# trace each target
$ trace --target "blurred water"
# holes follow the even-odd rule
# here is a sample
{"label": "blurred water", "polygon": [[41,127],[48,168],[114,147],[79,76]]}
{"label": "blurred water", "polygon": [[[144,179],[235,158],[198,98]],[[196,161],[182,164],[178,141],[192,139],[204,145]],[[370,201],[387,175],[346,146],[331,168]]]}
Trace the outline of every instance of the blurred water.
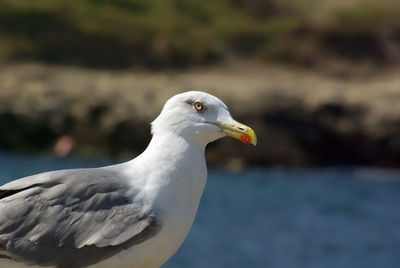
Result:
{"label": "blurred water", "polygon": [[[209,172],[209,179],[203,196],[195,223],[187,239],[176,255],[163,267],[167,268],[178,267],[308,267],[353,267],[374,267],[395,268],[400,267],[400,172],[375,169],[339,169],[331,168],[299,171],[254,169],[235,174],[213,170]],[[11,179],[43,171],[64,168],[98,166],[107,163],[76,159],[58,159],[51,156],[30,157],[0,153],[0,172],[1,184]]]}

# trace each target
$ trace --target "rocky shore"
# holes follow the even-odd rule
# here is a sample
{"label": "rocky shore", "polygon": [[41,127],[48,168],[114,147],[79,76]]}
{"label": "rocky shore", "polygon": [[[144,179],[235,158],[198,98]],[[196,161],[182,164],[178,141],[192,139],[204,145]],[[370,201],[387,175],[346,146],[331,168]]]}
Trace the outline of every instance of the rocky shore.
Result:
{"label": "rocky shore", "polygon": [[226,69],[221,67],[187,72],[167,72],[115,71],[35,64],[9,64],[0,66],[0,150],[43,151],[53,150],[55,143],[66,134],[74,140],[76,154],[127,158],[133,157],[143,150],[150,139],[150,123],[160,111],[164,102],[175,93],[191,90],[202,90],[216,95],[230,107],[232,114],[237,120],[254,127],[260,143],[254,148],[240,144],[230,139],[223,139],[210,145],[207,153],[208,163],[236,170],[248,165],[263,166],[289,166],[294,167],[340,165],[372,165],[390,167],[400,167],[400,78],[398,71],[390,71],[380,75],[345,78],[328,77],[321,74],[293,71],[277,67],[245,66]]}

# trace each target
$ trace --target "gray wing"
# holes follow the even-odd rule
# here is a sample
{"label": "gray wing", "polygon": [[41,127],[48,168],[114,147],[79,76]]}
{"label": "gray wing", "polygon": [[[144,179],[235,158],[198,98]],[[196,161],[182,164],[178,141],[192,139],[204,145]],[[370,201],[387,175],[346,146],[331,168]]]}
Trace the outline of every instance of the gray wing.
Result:
{"label": "gray wing", "polygon": [[106,169],[83,169],[51,172],[45,173],[11,182],[0,188],[0,256],[10,258],[30,264],[49,265],[60,267],[83,267],[96,263],[117,253],[126,248],[142,242],[152,237],[157,233],[161,226],[155,210],[144,211],[141,205],[128,197],[129,185],[115,173]]}

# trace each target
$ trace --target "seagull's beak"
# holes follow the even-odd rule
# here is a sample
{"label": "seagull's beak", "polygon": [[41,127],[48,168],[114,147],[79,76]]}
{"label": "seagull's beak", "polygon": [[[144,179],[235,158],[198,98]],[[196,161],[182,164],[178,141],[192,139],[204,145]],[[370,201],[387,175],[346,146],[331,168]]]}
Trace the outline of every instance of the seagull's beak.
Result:
{"label": "seagull's beak", "polygon": [[252,144],[255,146],[257,143],[257,138],[255,133],[254,130],[247,126],[234,120],[233,121],[233,125],[228,125],[220,123],[215,123],[216,125],[220,127],[222,132],[228,136],[235,138],[243,142],[244,143]]}

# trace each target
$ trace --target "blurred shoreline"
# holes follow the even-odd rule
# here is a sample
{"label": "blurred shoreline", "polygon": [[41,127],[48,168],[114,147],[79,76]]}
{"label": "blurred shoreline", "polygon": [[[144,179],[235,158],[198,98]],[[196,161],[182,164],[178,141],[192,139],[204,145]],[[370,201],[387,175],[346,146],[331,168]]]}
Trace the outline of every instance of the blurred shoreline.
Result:
{"label": "blurred shoreline", "polygon": [[331,76],[320,73],[286,69],[282,67],[251,64],[219,66],[183,71],[154,72],[131,70],[118,71],[33,63],[0,64],[0,149],[22,151],[49,151],[63,137],[68,137],[75,154],[129,158],[138,154],[146,147],[150,137],[150,123],[160,112],[165,101],[174,94],[189,90],[202,90],[216,95],[228,105],[234,118],[253,127],[258,135],[259,143],[254,149],[227,138],[211,144],[207,152],[208,162],[212,165],[225,167],[235,170],[251,165],[262,166],[283,166],[296,167],[342,165],[369,165],[387,167],[400,167],[400,78],[396,69],[387,70],[378,75],[349,75],[345,77]]}

